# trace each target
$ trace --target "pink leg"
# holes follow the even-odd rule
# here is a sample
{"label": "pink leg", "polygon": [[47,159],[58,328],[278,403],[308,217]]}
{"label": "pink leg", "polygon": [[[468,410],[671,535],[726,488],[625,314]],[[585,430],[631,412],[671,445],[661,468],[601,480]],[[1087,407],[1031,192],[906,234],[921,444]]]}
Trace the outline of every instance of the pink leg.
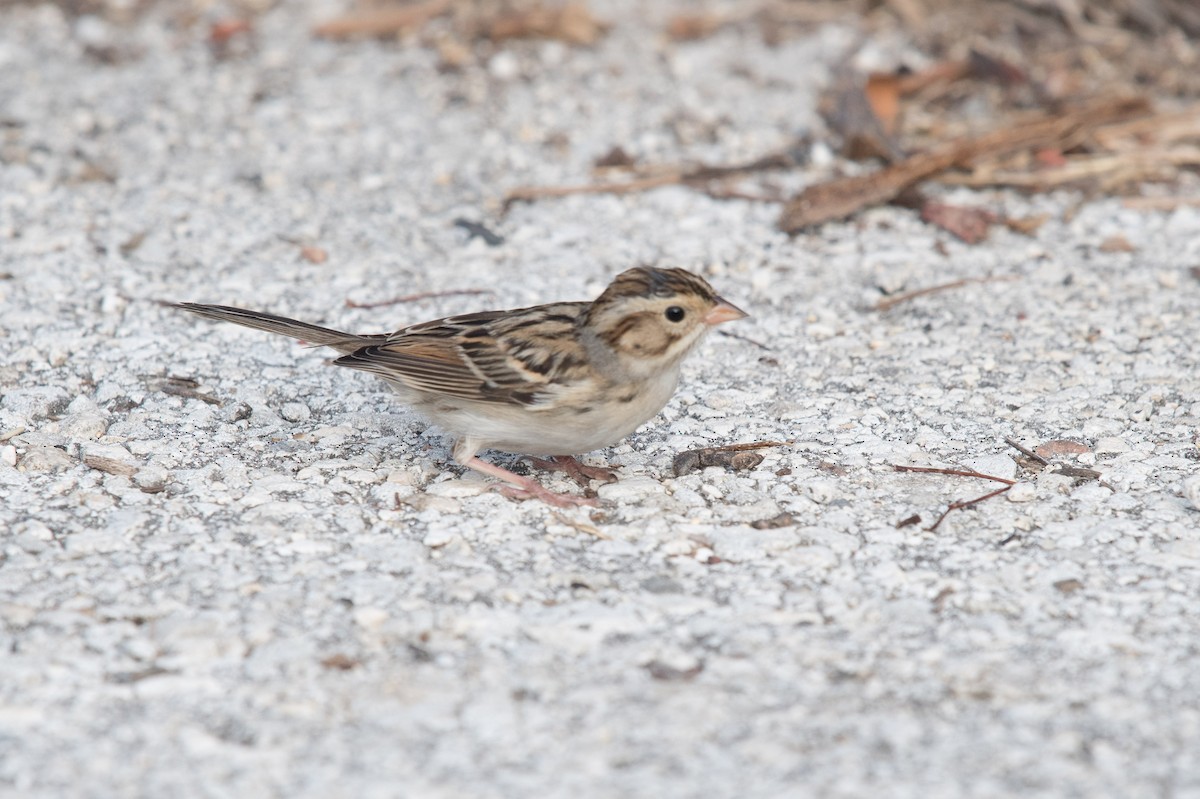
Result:
{"label": "pink leg", "polygon": [[587,488],[590,480],[600,480],[606,483],[617,482],[617,475],[610,469],[585,465],[572,456],[554,456],[549,459],[543,459],[526,456],[529,461],[537,468],[552,471],[561,471],[580,485]]}
{"label": "pink leg", "polygon": [[460,461],[463,465],[489,476],[495,477],[510,485],[497,487],[506,496],[517,499],[537,499],[551,505],[564,508],[578,506],[597,506],[599,502],[595,499],[553,492],[533,480],[516,474],[501,467],[486,462],[475,456]]}

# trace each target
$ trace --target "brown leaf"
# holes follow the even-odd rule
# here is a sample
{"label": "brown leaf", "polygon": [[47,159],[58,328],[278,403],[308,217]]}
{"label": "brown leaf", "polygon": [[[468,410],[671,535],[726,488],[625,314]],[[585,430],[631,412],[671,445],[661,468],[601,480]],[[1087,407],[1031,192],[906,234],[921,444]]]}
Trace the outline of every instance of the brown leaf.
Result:
{"label": "brown leaf", "polygon": [[675,476],[682,476],[710,466],[721,466],[737,471],[752,469],[762,462],[763,456],[754,450],[780,446],[788,442],[765,441],[690,450],[677,454],[673,460],[673,472]]}
{"label": "brown leaf", "polygon": [[1106,238],[1098,247],[1099,251],[1107,253],[1116,253],[1120,252],[1127,253],[1136,251],[1136,249],[1128,240],[1125,236],[1118,234]]}
{"label": "brown leaf", "polygon": [[634,165],[635,159],[631,156],[619,145],[615,145],[604,155],[595,160],[594,167],[599,169],[604,168],[626,168]]}
{"label": "brown leaf", "polygon": [[754,529],[775,529],[794,525],[796,522],[792,515],[786,512],[782,512],[773,517],[757,520],[750,523],[750,527]]}
{"label": "brown leaf", "polygon": [[1033,216],[1013,218],[1015,217],[1006,217],[1003,223],[1011,230],[1024,235],[1031,236],[1035,234],[1050,218],[1050,214],[1039,214]]}
{"label": "brown leaf", "polygon": [[894,135],[897,129],[900,109],[900,85],[898,77],[894,74],[874,73],[868,77],[864,91],[868,102],[874,115],[878,120],[884,132],[889,136]]}
{"label": "brown leaf", "polygon": [[996,82],[1003,86],[1010,87],[1027,84],[1029,80],[1024,71],[1007,61],[994,57],[975,49],[971,49],[968,58],[970,70],[973,77]]}
{"label": "brown leaf", "polygon": [[325,262],[328,258],[328,254],[326,250],[317,246],[303,246],[300,252],[302,257],[307,261],[314,264],[320,264]]}
{"label": "brown leaf", "polygon": [[699,12],[678,14],[672,17],[667,24],[666,33],[669,38],[675,41],[694,41],[709,37],[725,23],[725,18],[713,13]]}
{"label": "brown leaf", "polygon": [[394,37],[421,27],[430,20],[447,12],[451,7],[451,0],[428,0],[416,4],[397,7],[380,7],[335,18],[318,25],[313,32],[317,37],[340,39],[358,36],[381,37]]}
{"label": "brown leaf", "polygon": [[250,21],[242,19],[224,19],[212,23],[209,34],[210,43],[216,46],[222,46],[226,44],[237,34],[250,32],[252,28]]}
{"label": "brown leaf", "polygon": [[878,158],[891,162],[899,161],[904,155],[891,136],[875,107],[877,102],[885,114],[890,113],[893,124],[899,100],[893,95],[897,88],[883,76],[876,81],[875,100],[869,94],[870,78],[865,83],[857,72],[846,72],[838,76],[831,90],[821,100],[820,111],[830,127],[842,140],[841,151],[844,156],[853,160],[864,160]]}
{"label": "brown leaf", "polygon": [[1048,460],[1056,457],[1080,455],[1090,452],[1090,448],[1079,442],[1068,440],[1053,440],[1044,443],[1035,448],[1035,453],[1039,456]]}
{"label": "brown leaf", "polygon": [[353,669],[360,665],[359,660],[343,653],[336,653],[322,659],[320,664],[328,668],[344,671],[348,671]]}
{"label": "brown leaf", "polygon": [[558,8],[537,8],[509,13],[493,20],[489,29],[489,38],[496,42],[514,38],[546,38],[559,40],[571,44],[584,46],[594,44],[605,32],[608,26],[594,17],[585,3],[573,2]]}
{"label": "brown leaf", "polygon": [[968,244],[978,244],[987,238],[991,225],[998,219],[994,213],[985,209],[974,207],[959,206],[935,202],[926,202],[921,211],[921,217],[923,221],[933,224],[949,232]]}

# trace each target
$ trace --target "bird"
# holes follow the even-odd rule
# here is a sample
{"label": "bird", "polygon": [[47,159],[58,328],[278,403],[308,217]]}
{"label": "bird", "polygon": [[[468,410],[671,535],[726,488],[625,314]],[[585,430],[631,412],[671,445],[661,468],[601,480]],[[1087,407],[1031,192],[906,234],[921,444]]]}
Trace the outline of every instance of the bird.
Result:
{"label": "bird", "polygon": [[748,317],[747,313],[717,294],[707,280],[685,269],[639,266],[619,273],[595,300],[563,302],[453,316],[404,327],[392,333],[355,335],[260,311],[183,301],[174,306],[208,319],[232,323],[334,349],[339,355],[332,364],[373,373],[388,382],[403,402],[453,437],[452,457],[458,464],[502,481],[495,487],[512,499],[537,499],[558,508],[598,504],[595,498],[554,492],[536,481],[479,458],[484,448],[527,456],[538,467],[560,469],[586,487],[589,479],[615,480],[611,470],[583,465],[573,456],[616,444],[659,413],[677,390],[682,361],[715,325]]}

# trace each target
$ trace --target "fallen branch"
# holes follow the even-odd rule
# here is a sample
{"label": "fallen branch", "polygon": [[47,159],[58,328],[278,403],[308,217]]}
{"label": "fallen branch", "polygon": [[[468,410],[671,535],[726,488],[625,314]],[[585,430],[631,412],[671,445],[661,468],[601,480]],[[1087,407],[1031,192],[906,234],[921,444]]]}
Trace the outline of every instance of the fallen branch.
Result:
{"label": "fallen branch", "polygon": [[1091,128],[1129,119],[1146,113],[1150,106],[1143,98],[1104,100],[1081,109],[1042,117],[1020,125],[1012,125],[991,133],[954,140],[870,174],[836,179],[809,187],[786,204],[779,222],[780,229],[793,235],[806,228],[847,217],[863,209],[889,202],[917,183],[954,167],[966,165],[983,157],[997,157],[1024,149],[1039,149],[1064,145],[1075,140]]}
{"label": "fallen branch", "polygon": [[912,291],[903,293],[877,302],[874,310],[881,311],[886,311],[898,305],[916,298],[962,287],[972,284],[1008,281],[1014,281],[1021,278],[1016,275],[1003,275],[999,276],[988,276],[976,278],[967,278]]}
{"label": "fallen branch", "polygon": [[[584,194],[613,194],[618,195],[642,192],[670,185],[686,185],[696,188],[703,187],[710,182],[728,179],[762,171],[790,168],[798,164],[791,150],[771,154],[744,164],[728,165],[703,165],[688,168],[674,167],[664,169],[661,173],[622,181],[615,181],[593,184],[558,186],[530,186],[514,188],[507,193],[503,202],[505,210],[517,202]],[[767,199],[754,197],[746,199]]]}
{"label": "fallen branch", "polygon": [[990,480],[1004,484],[1002,487],[970,500],[961,500],[953,502],[943,511],[930,527],[924,529],[928,532],[934,532],[951,512],[969,507],[1006,492],[1012,488],[1018,481],[969,470],[893,465],[894,469],[898,471],[952,475]]}
{"label": "fallen branch", "polygon": [[420,27],[430,20],[449,11],[452,5],[450,0],[429,0],[418,4],[396,7],[385,7],[349,14],[329,20],[315,27],[313,33],[320,38],[343,39],[357,36],[386,37],[397,36]]}

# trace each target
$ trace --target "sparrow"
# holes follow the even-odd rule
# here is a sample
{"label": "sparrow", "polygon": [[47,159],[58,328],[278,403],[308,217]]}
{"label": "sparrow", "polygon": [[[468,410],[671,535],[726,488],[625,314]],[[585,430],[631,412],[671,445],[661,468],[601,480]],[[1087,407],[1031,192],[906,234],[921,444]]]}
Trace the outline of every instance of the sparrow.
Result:
{"label": "sparrow", "polygon": [[502,481],[500,492],[515,499],[537,499],[558,507],[597,504],[595,499],[553,492],[536,481],[480,459],[479,450],[490,449],[530,456],[549,456],[550,460],[531,458],[537,466],[562,469],[584,486],[587,479],[616,479],[610,470],[581,465],[573,456],[617,443],[660,412],[677,389],[682,361],[714,325],[747,317],[746,313],[718,295],[706,280],[684,269],[641,266],[620,273],[595,300],[556,303],[454,316],[405,327],[389,334],[351,334],[267,313],[217,305],[181,302],[174,306],[212,320],[225,321],[331,348],[341,354],[332,364],[374,373],[388,382],[406,404],[453,436],[452,456],[457,463]]}

